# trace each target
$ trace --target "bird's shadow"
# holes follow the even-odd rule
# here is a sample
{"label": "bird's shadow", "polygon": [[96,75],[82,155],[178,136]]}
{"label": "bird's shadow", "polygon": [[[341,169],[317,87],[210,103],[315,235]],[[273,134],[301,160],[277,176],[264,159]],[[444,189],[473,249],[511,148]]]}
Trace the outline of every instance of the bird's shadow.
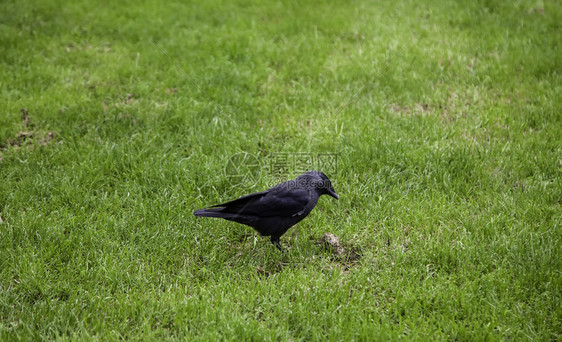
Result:
{"label": "bird's shadow", "polygon": [[233,268],[250,266],[255,268],[258,276],[266,278],[289,269],[302,269],[312,267],[316,264],[320,267],[322,260],[347,271],[361,260],[363,254],[358,246],[347,243],[343,243],[343,251],[336,251],[333,247],[328,245],[320,239],[312,236],[308,239],[299,238],[299,232],[294,232],[286,235],[283,244],[284,252],[280,251],[271,244],[268,238],[252,232],[245,232],[239,234],[228,243],[229,257],[227,263]]}

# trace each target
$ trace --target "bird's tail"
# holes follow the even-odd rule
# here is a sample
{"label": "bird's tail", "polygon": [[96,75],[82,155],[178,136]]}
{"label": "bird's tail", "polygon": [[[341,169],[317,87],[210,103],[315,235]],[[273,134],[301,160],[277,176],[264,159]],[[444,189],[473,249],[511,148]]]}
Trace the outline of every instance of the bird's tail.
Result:
{"label": "bird's tail", "polygon": [[241,215],[237,213],[228,212],[222,211],[226,208],[210,208],[206,209],[200,209],[195,211],[193,215],[200,217],[213,217],[222,218],[227,220],[236,222],[248,225],[253,226],[256,220],[256,216]]}
{"label": "bird's tail", "polygon": [[221,212],[223,208],[211,208],[209,209],[200,209],[195,211],[193,215],[200,217],[220,217],[220,218],[224,217],[224,213]]}

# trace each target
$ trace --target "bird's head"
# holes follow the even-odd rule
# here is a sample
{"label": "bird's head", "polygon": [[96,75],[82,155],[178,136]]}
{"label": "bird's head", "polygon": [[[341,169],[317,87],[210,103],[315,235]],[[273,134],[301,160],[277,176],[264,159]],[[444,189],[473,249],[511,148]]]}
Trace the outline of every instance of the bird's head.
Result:
{"label": "bird's head", "polygon": [[315,188],[319,193],[321,195],[325,194],[330,196],[336,199],[340,199],[339,198],[334,189],[331,182],[328,178],[323,172],[319,171],[309,171],[298,177],[304,177],[310,180],[311,186]]}

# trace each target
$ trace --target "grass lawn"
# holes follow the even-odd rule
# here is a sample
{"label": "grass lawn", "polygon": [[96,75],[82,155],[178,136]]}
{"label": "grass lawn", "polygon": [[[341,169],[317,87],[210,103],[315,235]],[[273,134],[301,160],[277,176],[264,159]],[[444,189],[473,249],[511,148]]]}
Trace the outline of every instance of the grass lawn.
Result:
{"label": "grass lawn", "polygon": [[[5,0],[0,5],[0,340],[154,340],[167,339],[212,340],[467,340],[562,340],[562,81],[562,5],[559,0],[482,1],[178,1],[70,1]],[[324,196],[310,216],[280,239],[289,252],[283,254],[251,228],[227,221],[192,216],[194,210],[266,188],[310,168],[322,169],[332,180],[340,201]],[[326,231],[338,236],[347,252],[338,256],[318,242]]]}

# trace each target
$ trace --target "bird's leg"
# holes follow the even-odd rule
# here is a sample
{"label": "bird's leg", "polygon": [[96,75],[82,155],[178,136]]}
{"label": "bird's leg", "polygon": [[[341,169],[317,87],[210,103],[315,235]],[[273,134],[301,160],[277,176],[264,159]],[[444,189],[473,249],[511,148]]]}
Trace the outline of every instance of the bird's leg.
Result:
{"label": "bird's leg", "polygon": [[285,252],[285,251],[281,245],[280,242],[280,237],[272,236],[271,235],[271,240],[272,244],[274,244],[281,252]]}

